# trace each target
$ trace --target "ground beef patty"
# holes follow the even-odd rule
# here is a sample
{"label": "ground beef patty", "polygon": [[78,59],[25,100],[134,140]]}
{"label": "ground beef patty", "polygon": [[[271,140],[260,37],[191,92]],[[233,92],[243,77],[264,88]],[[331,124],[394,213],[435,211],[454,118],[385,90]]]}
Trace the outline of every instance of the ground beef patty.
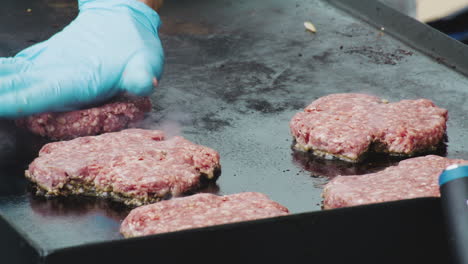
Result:
{"label": "ground beef patty", "polygon": [[433,155],[428,156],[413,158],[402,161],[396,166],[389,167],[382,171],[375,173],[357,176],[338,176],[325,185],[323,192],[324,202],[324,208],[327,209],[390,201],[422,197],[436,197],[440,196],[438,182],[438,177],[445,168],[452,164],[468,163],[468,161],[460,160],[455,160]]}
{"label": "ground beef patty", "polygon": [[19,127],[25,128],[35,134],[55,140],[64,140],[84,136],[96,135],[108,132],[118,131],[128,127],[130,124],[143,119],[145,113],[151,111],[151,100],[147,97],[133,97],[127,95],[120,96],[101,106],[80,110],[67,112],[53,113],[44,113],[31,116],[17,120],[16,123]]}
{"label": "ground beef patty", "polygon": [[358,162],[368,150],[380,152],[386,152],[396,155],[406,155],[410,156],[420,152],[435,150],[436,146],[442,141],[446,130],[447,110],[435,106],[433,102],[427,99],[411,100],[405,100],[395,103],[388,103],[377,97],[363,94],[333,94],[318,99],[292,118],[290,125],[292,134],[296,140],[296,149],[306,151],[312,150],[315,155],[330,157],[336,157],[347,161]]}
{"label": "ground beef patty", "polygon": [[250,192],[222,196],[218,196],[213,194],[198,194],[191,196],[182,198],[178,198],[140,207],[132,210],[122,223],[120,231],[125,237],[131,237],[148,235],[209,226],[279,216],[288,214],[288,209],[277,203],[271,200],[265,194]]}
{"label": "ground beef patty", "polygon": [[39,156],[30,164],[25,176],[37,185],[38,194],[50,196],[77,194],[108,197],[133,205],[139,205],[158,201],[162,198],[179,195],[198,188],[204,178],[211,179],[215,178],[216,172],[220,167],[218,153],[210,148],[194,144],[181,137],[175,137],[165,140],[163,132],[156,130],[128,129],[123,131],[94,136],[83,137],[67,141],[49,143],[40,150]]}

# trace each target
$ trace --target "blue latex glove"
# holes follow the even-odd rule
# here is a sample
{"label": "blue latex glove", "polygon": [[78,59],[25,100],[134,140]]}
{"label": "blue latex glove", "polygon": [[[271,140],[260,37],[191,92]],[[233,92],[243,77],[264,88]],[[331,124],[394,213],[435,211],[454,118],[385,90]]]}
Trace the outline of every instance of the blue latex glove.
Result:
{"label": "blue latex glove", "polygon": [[76,109],[90,103],[102,101],[122,92],[143,96],[149,95],[162,74],[164,55],[158,33],[160,22],[158,14],[144,3],[133,0],[79,0],[79,15],[72,23],[48,40],[25,49],[12,58],[0,58],[0,117],[14,118],[42,112],[55,111],[66,111]]}

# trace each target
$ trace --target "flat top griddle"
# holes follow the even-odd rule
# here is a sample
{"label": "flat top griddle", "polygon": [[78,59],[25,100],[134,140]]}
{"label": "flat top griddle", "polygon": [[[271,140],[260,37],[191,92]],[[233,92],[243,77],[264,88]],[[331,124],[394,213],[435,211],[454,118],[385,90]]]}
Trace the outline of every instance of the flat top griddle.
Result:
{"label": "flat top griddle", "polygon": [[[463,45],[374,1],[314,1],[208,0],[194,1],[168,1],[162,11],[161,38],[166,52],[166,63],[164,77],[152,97],[154,109],[142,124],[143,128],[165,129],[172,134],[179,134],[194,142],[216,149],[221,154],[222,174],[216,183],[202,191],[224,194],[252,191],[262,192],[287,207],[295,214],[321,210],[321,191],[329,176],[340,174],[360,174],[381,169],[399,161],[394,158],[373,156],[364,164],[353,165],[313,158],[291,150],[292,142],[288,122],[294,114],[319,97],[332,93],[357,92],[373,94],[392,101],[406,99],[427,98],[449,110],[448,143],[438,153],[451,158],[468,158],[468,91],[468,79],[462,74],[468,72],[468,59],[459,59],[468,53]],[[6,222],[43,255],[61,249],[122,238],[118,232],[120,222],[126,215],[129,209],[115,203],[91,198],[63,198],[47,200],[30,194],[23,172],[43,142],[14,128],[10,123],[5,122],[1,131],[3,163],[0,178],[0,213]],[[5,0],[0,11],[0,56],[11,56],[27,46],[46,39],[71,21],[76,14],[76,3],[63,0]],[[316,35],[304,30],[303,21],[311,21],[317,28]],[[170,234],[162,236],[170,239]]]}

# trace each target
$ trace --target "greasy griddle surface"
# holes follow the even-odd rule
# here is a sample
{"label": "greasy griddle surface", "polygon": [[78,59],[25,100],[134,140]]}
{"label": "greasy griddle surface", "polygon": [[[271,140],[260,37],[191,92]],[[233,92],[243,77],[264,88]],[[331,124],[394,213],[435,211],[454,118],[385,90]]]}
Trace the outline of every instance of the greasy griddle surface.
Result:
{"label": "greasy griddle surface", "polygon": [[[369,163],[353,165],[316,159],[291,150],[292,138],[287,125],[292,116],[318,97],[337,92],[360,92],[373,94],[391,101],[424,97],[449,110],[447,157],[468,159],[467,121],[467,95],[468,79],[376,29],[321,1],[301,1],[262,0],[240,1],[215,0],[185,1],[168,1],[162,15],[164,23],[161,35],[166,55],[165,76],[152,97],[154,111],[141,126],[148,128],[163,128],[174,134],[181,134],[191,141],[216,149],[221,155],[222,173],[215,186],[210,186],[207,191],[222,194],[229,194],[247,191],[263,192],[295,213],[320,210],[322,185],[328,180],[323,175],[364,173],[381,169],[399,160],[383,157]],[[2,157],[6,156],[0,175],[0,213],[37,246],[46,250],[120,238],[118,228],[129,209],[106,201],[91,199],[61,199],[47,200],[30,195],[23,171],[42,143],[10,128],[3,128]],[[63,0],[5,0],[0,11],[0,25],[10,25],[1,31],[0,56],[9,56],[34,43],[45,39],[68,23],[76,13],[75,3]],[[318,33],[312,34],[304,30],[303,22],[308,20],[315,24]]]}

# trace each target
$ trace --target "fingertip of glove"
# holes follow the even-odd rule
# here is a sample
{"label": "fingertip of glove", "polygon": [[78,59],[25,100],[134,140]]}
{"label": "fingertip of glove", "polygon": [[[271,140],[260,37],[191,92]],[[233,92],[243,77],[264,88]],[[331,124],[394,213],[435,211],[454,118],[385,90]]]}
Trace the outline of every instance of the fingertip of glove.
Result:
{"label": "fingertip of glove", "polygon": [[128,62],[122,74],[119,87],[124,90],[131,93],[138,95],[147,95],[151,93],[154,87],[156,87],[161,77],[162,73],[162,62],[160,62],[161,58],[154,57],[156,54],[147,53],[143,52],[139,52],[132,57]]}
{"label": "fingertip of glove", "polygon": [[141,71],[139,72],[124,72],[122,79],[122,88],[126,91],[136,95],[143,96],[150,94],[153,89],[154,85],[154,81],[155,77],[148,72]]}

